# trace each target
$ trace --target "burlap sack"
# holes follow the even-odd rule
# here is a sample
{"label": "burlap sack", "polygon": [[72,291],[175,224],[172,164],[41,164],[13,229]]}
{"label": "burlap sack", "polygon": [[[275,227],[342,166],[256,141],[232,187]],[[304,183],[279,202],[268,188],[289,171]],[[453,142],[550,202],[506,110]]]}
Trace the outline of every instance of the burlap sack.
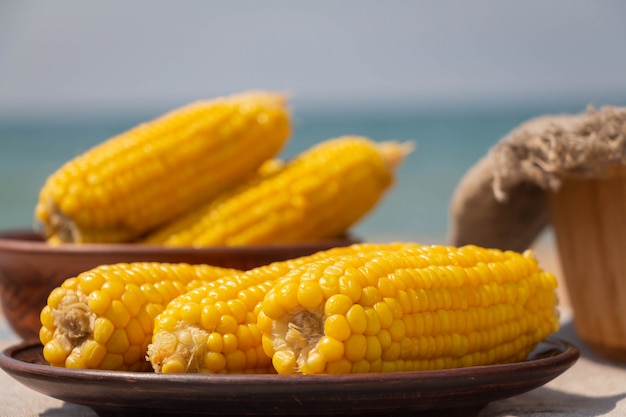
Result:
{"label": "burlap sack", "polygon": [[544,116],[526,121],[502,139],[466,173],[457,186],[451,200],[450,211],[450,240],[452,245],[475,244],[482,246],[521,251],[528,248],[549,223],[546,190],[557,191],[563,178],[569,176],[599,176],[612,166],[626,164],[626,107],[604,107],[600,109],[589,108],[584,114]]}

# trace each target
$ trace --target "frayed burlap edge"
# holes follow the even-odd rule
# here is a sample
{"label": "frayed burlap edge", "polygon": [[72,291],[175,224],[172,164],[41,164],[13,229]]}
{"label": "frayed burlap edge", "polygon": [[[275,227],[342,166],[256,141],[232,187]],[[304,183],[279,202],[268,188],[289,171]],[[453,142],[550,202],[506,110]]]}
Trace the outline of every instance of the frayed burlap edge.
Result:
{"label": "frayed burlap edge", "polygon": [[546,190],[557,191],[563,178],[569,176],[584,176],[591,177],[600,175],[613,166],[626,164],[626,108],[612,107],[605,107],[599,110],[589,107],[586,113],[571,115],[545,116],[530,120],[513,131],[492,148],[489,155],[493,160],[493,191],[498,201],[506,200],[508,192],[520,183],[529,182]]}
{"label": "frayed burlap edge", "polygon": [[612,167],[626,164],[626,108],[608,106],[598,110],[592,107],[582,114],[543,116],[527,121],[503,138],[463,176],[454,192],[450,206],[451,223],[449,241],[456,246],[469,244],[521,251],[529,247],[549,223],[546,191],[557,191],[563,178],[570,176],[584,176],[591,177],[603,175]]}

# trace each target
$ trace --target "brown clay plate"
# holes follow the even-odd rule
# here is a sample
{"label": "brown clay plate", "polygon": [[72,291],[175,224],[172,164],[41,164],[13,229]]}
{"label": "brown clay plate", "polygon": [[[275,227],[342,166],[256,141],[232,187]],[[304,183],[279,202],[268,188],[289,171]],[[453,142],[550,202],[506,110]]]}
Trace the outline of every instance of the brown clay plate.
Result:
{"label": "brown clay plate", "polygon": [[162,374],[88,370],[75,370],[48,366],[42,356],[42,346],[37,343],[24,343],[5,349],[0,355],[0,367],[21,383],[38,392],[69,402],[91,407],[99,416],[137,415],[169,416],[173,415],[232,416],[376,415],[459,416],[476,415],[487,403],[520,394],[541,386],[571,367],[580,355],[576,347],[560,339],[548,338],[525,361],[517,363],[435,371],[361,374],[332,376],[328,375],[304,376],[246,375]]}

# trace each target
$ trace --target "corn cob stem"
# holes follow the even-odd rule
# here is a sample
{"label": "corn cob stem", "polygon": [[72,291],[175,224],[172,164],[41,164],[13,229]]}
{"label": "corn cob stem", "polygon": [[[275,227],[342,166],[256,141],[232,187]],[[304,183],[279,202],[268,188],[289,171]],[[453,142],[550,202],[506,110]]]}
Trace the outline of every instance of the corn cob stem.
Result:
{"label": "corn cob stem", "polygon": [[143,262],[129,264],[103,265],[70,278],[51,292],[46,306],[42,309],[41,318],[40,340],[44,345],[44,357],[52,366],[117,370],[150,370],[150,365],[145,359],[147,346],[151,341],[154,319],[171,299],[208,281],[237,273],[237,270],[203,265],[171,264]]}
{"label": "corn cob stem", "polygon": [[554,275],[541,271],[531,253],[521,254],[472,247],[452,248],[433,246],[388,253],[374,253],[359,257],[346,256],[321,260],[291,271],[266,294],[257,318],[265,353],[271,357],[274,368],[279,374],[354,373],[438,369],[510,362],[523,360],[539,341],[558,329]]}

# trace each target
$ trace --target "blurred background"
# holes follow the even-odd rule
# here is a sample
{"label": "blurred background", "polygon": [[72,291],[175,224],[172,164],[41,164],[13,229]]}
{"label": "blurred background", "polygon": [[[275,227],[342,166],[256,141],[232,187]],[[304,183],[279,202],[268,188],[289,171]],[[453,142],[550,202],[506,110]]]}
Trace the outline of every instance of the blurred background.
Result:
{"label": "blurred background", "polygon": [[282,156],[290,157],[317,142],[344,134],[363,134],[377,140],[415,140],[417,149],[399,170],[396,185],[372,214],[357,225],[354,233],[368,240],[398,239],[443,242],[449,229],[448,206],[450,198],[461,176],[501,138],[523,121],[540,114],[584,111],[587,106],[626,105],[626,2],[621,0],[427,1],[318,0],[314,1],[151,1],[1,0],[0,5],[0,229],[31,228],[38,191],[47,176],[68,159],[115,134],[191,101],[252,89],[268,89],[289,92],[294,116],[294,133]]}

